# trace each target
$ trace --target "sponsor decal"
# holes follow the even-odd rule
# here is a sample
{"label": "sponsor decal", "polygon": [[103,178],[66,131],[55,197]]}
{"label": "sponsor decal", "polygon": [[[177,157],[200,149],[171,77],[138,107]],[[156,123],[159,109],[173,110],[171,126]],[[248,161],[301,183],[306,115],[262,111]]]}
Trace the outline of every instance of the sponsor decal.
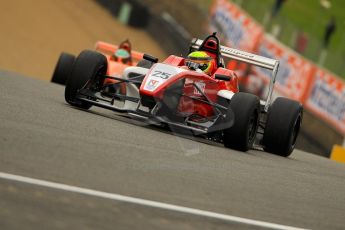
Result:
{"label": "sponsor decal", "polygon": [[154,80],[150,80],[148,83],[146,88],[149,90],[152,90],[156,88],[159,82],[160,81]]}
{"label": "sponsor decal", "polygon": [[310,96],[308,100],[320,109],[326,112],[331,116],[337,120],[342,121],[344,120],[345,110],[345,105],[344,101],[345,95],[345,90],[342,91],[344,92],[338,93],[332,86],[328,85],[325,81],[318,79],[312,89]]}
{"label": "sponsor decal", "polygon": [[316,114],[325,120],[329,123],[335,128],[340,131],[345,135],[345,83],[331,74],[323,70],[320,69],[316,71],[314,84],[312,84],[311,89],[306,102],[306,106]]}
{"label": "sponsor decal", "polygon": [[169,73],[159,70],[154,70],[152,74],[153,77],[158,77],[163,79],[167,79],[173,74]]}

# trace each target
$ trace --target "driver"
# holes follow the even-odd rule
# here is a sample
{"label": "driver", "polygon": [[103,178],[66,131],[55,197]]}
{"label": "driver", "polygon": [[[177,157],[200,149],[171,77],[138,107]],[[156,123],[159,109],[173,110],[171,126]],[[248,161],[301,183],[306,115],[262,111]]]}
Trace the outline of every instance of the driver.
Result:
{"label": "driver", "polygon": [[185,64],[190,70],[194,70],[199,72],[203,72],[208,75],[212,75],[216,69],[216,64],[215,59],[210,56],[207,52],[203,51],[194,51],[189,54],[185,60]]}
{"label": "driver", "polygon": [[131,56],[129,52],[126,49],[120,48],[118,49],[114,52],[112,56],[113,60],[121,62],[125,64],[130,64],[131,62]]}
{"label": "driver", "polygon": [[116,61],[121,62],[128,65],[132,65],[131,48],[131,44],[129,40],[128,39],[124,41],[119,45],[117,51],[116,49],[112,56],[112,59]]}

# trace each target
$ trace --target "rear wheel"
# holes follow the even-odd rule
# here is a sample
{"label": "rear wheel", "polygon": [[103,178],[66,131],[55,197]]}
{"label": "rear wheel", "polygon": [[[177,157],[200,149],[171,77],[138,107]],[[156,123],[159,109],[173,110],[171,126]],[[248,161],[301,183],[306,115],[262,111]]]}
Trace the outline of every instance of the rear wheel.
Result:
{"label": "rear wheel", "polygon": [[303,107],[299,102],[291,100],[286,98],[281,97],[277,98],[269,109],[263,139],[264,150],[271,153],[282,156],[286,157],[291,154],[295,147],[296,141],[300,128],[302,120],[303,114]]}
{"label": "rear wheel", "polygon": [[67,80],[65,91],[65,100],[71,105],[85,109],[92,107],[88,103],[81,101],[76,98],[79,90],[85,87],[89,87],[94,84],[98,84],[101,85],[104,80],[103,76],[106,74],[107,68],[107,60],[105,56],[97,52],[89,50],[83,50],[76,59],[70,76]]}
{"label": "rear wheel", "polygon": [[223,131],[223,138],[224,146],[230,148],[242,151],[246,151],[252,148],[255,139],[258,126],[260,108],[259,107],[259,98],[254,95],[246,93],[239,92],[234,95],[231,100],[227,114],[227,119],[230,119],[226,122],[232,122],[231,119],[235,119],[233,125],[229,128]]}
{"label": "rear wheel", "polygon": [[56,83],[63,85],[65,85],[68,78],[71,73],[75,59],[75,56],[71,54],[63,52],[60,55],[57,63],[52,77],[51,82]]}

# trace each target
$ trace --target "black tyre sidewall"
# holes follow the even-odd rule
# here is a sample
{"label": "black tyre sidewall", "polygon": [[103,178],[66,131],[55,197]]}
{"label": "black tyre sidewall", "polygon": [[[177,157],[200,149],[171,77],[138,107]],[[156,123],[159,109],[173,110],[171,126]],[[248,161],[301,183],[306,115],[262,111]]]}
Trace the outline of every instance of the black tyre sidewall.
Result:
{"label": "black tyre sidewall", "polygon": [[[254,142],[257,129],[258,125],[260,104],[259,98],[256,96],[251,94],[239,92],[234,95],[231,100],[229,105],[230,109],[227,116],[232,117],[229,113],[233,112],[234,120],[233,126],[223,131],[223,138],[224,146],[230,148],[242,151],[246,151],[252,148]],[[252,118],[255,123],[253,128],[255,133],[252,139],[249,136],[250,121]]]}
{"label": "black tyre sidewall", "polygon": [[75,56],[71,54],[63,52],[60,55],[52,76],[51,82],[63,85],[65,85],[68,78],[71,73],[75,59]]}
{"label": "black tyre sidewall", "polygon": [[277,98],[269,109],[267,119],[263,140],[264,150],[271,153],[282,156],[286,157],[290,155],[293,150],[300,127],[302,121],[303,113],[303,107],[299,102],[291,100],[287,98],[280,97]]}
{"label": "black tyre sidewall", "polygon": [[87,50],[83,50],[76,59],[70,76],[67,80],[66,84],[65,93],[65,100],[70,104],[82,108],[87,109],[92,106],[75,98],[78,92],[82,87],[84,87],[89,80],[95,81],[98,76],[105,75],[107,70],[107,60],[105,56],[95,51]]}

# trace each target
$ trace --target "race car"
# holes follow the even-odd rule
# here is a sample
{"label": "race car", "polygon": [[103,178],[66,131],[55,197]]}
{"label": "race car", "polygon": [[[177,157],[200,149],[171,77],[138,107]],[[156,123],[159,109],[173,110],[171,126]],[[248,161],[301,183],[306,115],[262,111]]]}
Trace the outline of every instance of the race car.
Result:
{"label": "race car", "polygon": [[[210,53],[216,64],[214,72],[210,75],[198,70],[194,63],[192,69],[187,58],[171,55],[159,64],[157,59],[144,53],[143,58],[147,61],[145,66],[134,66],[125,68],[121,76],[107,75],[107,57],[95,51],[82,51],[75,61],[71,75],[67,82],[65,90],[65,100],[73,106],[85,109],[96,106],[126,114],[134,118],[143,120],[151,124],[169,127],[173,130],[184,130],[189,132],[193,135],[202,137],[222,143],[226,147],[242,151],[246,151],[253,148],[263,150],[278,155],[287,157],[293,151],[300,128],[303,114],[303,107],[299,102],[280,97],[271,103],[274,84],[279,65],[279,61],[219,45],[220,44],[215,32],[204,39],[193,39],[189,50]],[[266,100],[260,100],[257,96],[239,91],[237,77],[234,71],[224,68],[223,56],[262,67],[272,71],[272,76]],[[125,95],[120,92],[112,93],[104,90],[112,84],[121,84],[125,83]],[[107,79],[116,80],[116,83],[107,83]]]}
{"label": "race car", "polygon": [[[107,58],[108,64],[107,74],[111,75],[114,74],[121,74],[127,66],[137,65],[143,58],[143,53],[138,52],[131,49],[131,44],[128,39],[122,42],[117,46],[106,42],[98,41],[95,45],[95,50],[103,54]],[[71,72],[74,63],[76,58],[73,54],[62,52],[60,55],[52,76],[51,82],[60,84],[65,85],[67,79]],[[107,81],[115,81],[110,79]]]}

